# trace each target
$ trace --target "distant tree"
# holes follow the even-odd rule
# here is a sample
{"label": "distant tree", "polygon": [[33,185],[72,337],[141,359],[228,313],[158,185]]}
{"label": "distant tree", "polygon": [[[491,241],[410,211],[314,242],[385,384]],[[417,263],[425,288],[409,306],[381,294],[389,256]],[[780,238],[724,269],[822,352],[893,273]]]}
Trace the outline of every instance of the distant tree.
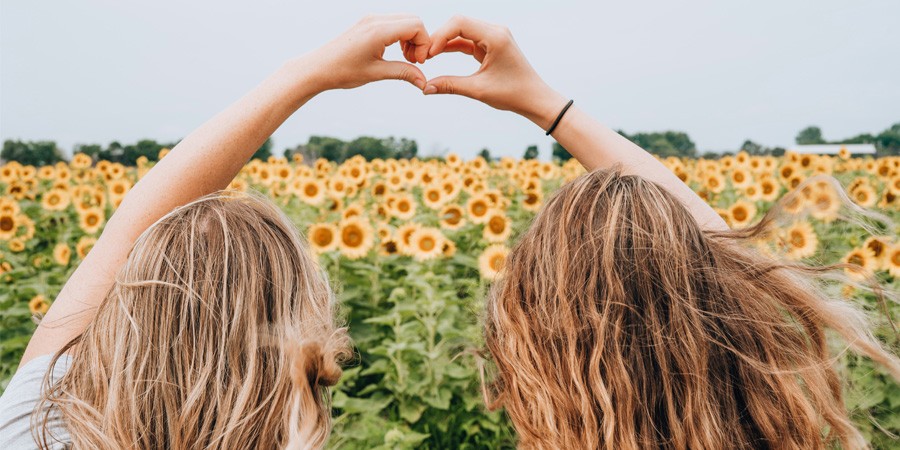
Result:
{"label": "distant tree", "polygon": [[386,144],[393,152],[393,158],[402,159],[411,159],[416,157],[418,153],[418,146],[415,140],[404,138],[397,140],[393,137],[388,137]]}
{"label": "distant tree", "polygon": [[775,147],[770,149],[770,154],[773,156],[780,157],[784,155],[786,150],[785,148],[781,147]]}
{"label": "distant tree", "polygon": [[100,156],[103,151],[103,147],[98,144],[77,144],[73,150],[73,154],[78,153],[83,153],[89,156],[95,160],[100,159]]}
{"label": "distant tree", "polygon": [[751,155],[763,155],[767,153],[767,149],[763,146],[752,141],[748,139],[741,145],[740,150],[744,151]]}
{"label": "distant tree", "polygon": [[560,143],[554,141],[552,145],[552,155],[553,159],[561,161],[567,161],[573,157]]}
{"label": "distant tree", "polygon": [[31,141],[5,140],[0,154],[0,158],[4,161],[16,161],[24,165],[40,166],[53,164],[60,161],[65,161],[61,151],[57,146],[55,141]]}
{"label": "distant tree", "polygon": [[272,138],[268,137],[264,142],[258,150],[252,155],[251,159],[267,160],[272,154],[272,149],[273,145]]}
{"label": "distant tree", "polygon": [[348,143],[344,155],[344,159],[348,159],[354,156],[359,155],[363,157],[367,160],[372,160],[377,158],[384,159],[393,155],[393,150],[387,145],[387,140],[366,136],[361,136]]}
{"label": "distant tree", "polygon": [[701,158],[706,159],[719,159],[721,156],[721,154],[716,152],[710,151],[705,151],[701,156]]}
{"label": "distant tree", "polygon": [[895,156],[900,155],[900,122],[894,124],[890,127],[875,137],[875,141],[879,156]]}
{"label": "distant tree", "polygon": [[337,138],[322,136],[311,136],[307,142],[308,151],[317,158],[321,157],[327,160],[341,162],[345,159],[344,155],[346,144],[345,142]]}
{"label": "distant tree", "polygon": [[536,159],[539,155],[539,150],[537,145],[531,145],[526,148],[526,149],[522,158],[527,160]]}
{"label": "distant tree", "polygon": [[795,139],[797,145],[807,145],[822,144],[826,143],[822,136],[822,132],[820,128],[815,126],[809,126],[799,132]]}
{"label": "distant tree", "polygon": [[667,157],[671,156],[682,157],[696,157],[696,146],[686,133],[677,131],[651,132],[641,132],[631,135],[619,130],[620,134],[646,150],[661,157]]}
{"label": "distant tree", "polygon": [[491,161],[492,157],[491,156],[490,151],[488,148],[484,148],[478,153],[478,157],[479,155],[487,161]]}

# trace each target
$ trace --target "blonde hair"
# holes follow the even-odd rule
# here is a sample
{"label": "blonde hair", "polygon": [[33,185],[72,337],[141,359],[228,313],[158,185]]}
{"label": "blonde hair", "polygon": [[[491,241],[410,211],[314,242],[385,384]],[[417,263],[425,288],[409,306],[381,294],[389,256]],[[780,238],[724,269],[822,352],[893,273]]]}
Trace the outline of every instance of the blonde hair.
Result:
{"label": "blonde hair", "polygon": [[52,414],[60,414],[75,448],[120,449],[128,448],[211,449],[262,448],[310,449],[323,447],[330,431],[330,410],[327,389],[341,376],[340,362],[350,352],[346,329],[336,326],[333,295],[325,276],[296,229],[278,208],[261,196],[224,191],[198,199],[162,217],[139,237],[89,328],[56,355],[53,364],[65,352],[73,357],[67,373],[56,383],[48,387],[32,419],[37,440],[44,449],[53,441],[46,423]]}
{"label": "blonde hair", "polygon": [[820,449],[839,443],[848,449],[867,446],[845,411],[840,382],[826,339],[825,328],[836,331],[850,347],[885,366],[900,379],[900,362],[871,335],[866,316],[849,302],[825,296],[815,278],[835,269],[783,262],[764,255],[745,244],[770,232],[780,207],[774,208],[758,225],[743,231],[704,232],[687,209],[665,189],[640,177],[622,175],[619,170],[598,170],[581,176],[558,191],[510,253],[503,276],[493,285],[486,309],[485,341],[496,371],[484,394],[489,407],[504,407],[519,436],[520,448],[613,449],[636,448],[727,448],[731,449],[786,448]]}

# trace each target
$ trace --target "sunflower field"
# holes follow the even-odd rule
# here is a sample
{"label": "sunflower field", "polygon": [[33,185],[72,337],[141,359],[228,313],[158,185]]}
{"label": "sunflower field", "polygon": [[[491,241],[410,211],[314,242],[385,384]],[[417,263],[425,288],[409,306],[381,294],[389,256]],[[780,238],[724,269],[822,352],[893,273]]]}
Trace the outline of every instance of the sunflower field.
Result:
{"label": "sunflower field", "polygon": [[[333,392],[334,432],[330,442],[332,448],[386,449],[407,448],[441,449],[514,448],[515,437],[502,411],[486,411],[480,392],[480,314],[487,288],[501,270],[510,247],[556,188],[584,172],[576,161],[556,163],[506,158],[490,162],[479,157],[466,162],[452,153],[445,158],[366,161],[358,157],[339,164],[321,159],[307,163],[300,157],[250,161],[231,184],[230,189],[262,191],[279,205],[304,233],[335,286],[358,353]],[[877,279],[885,292],[896,294],[900,285],[900,240],[895,223],[900,222],[900,158],[854,158],[845,151],[839,156],[787,154],[783,157],[736,155],[713,160],[668,158],[662,162],[715,208],[733,228],[750,226],[789,191],[803,187],[783,208],[795,216],[758,247],[779,257],[815,263],[848,263],[850,279]],[[12,162],[0,166],[0,390],[5,388],[36,325],[34,319],[46,311],[65,281],[92,247],[108,219],[130,189],[153,165],[142,157],[133,168],[76,154],[70,162],[36,168]],[[861,430],[876,448],[900,448],[900,386],[871,361],[843,352],[836,363],[846,378],[846,403]],[[862,305],[875,319],[875,334],[900,353],[900,342],[891,317],[900,317],[900,306],[847,283],[836,282],[828,289]],[[867,228],[845,215],[847,201],[883,216],[878,224]],[[844,188],[836,189],[828,182],[802,183],[816,174],[833,175]]]}

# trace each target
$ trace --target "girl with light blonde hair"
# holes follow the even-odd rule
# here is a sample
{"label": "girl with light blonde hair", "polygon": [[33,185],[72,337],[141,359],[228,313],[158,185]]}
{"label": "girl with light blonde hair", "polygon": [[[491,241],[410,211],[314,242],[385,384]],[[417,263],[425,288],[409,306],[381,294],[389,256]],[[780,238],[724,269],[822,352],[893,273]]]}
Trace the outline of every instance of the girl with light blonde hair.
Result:
{"label": "girl with light blonde hair", "polygon": [[29,342],[19,368],[0,400],[0,447],[7,449],[39,448],[122,449],[320,449],[331,430],[327,390],[340,377],[339,363],[349,352],[347,333],[335,323],[333,297],[326,279],[297,230],[275,206],[260,196],[223,192],[251,155],[290,115],[321,91],[358,87],[377,80],[401,79],[423,88],[426,79],[414,64],[382,59],[385,47],[400,41],[423,63],[429,39],[420,19],[407,15],[369,16],[320,49],[288,61],[254,89],[182,140],[132,188],[112,216],[95,246],[72,274]]}

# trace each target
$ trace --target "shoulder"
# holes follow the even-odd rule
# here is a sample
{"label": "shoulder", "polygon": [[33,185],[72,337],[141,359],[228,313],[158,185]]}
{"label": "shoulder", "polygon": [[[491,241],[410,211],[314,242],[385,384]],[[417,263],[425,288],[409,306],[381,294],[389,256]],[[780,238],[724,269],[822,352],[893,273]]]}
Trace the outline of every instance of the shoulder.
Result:
{"label": "shoulder", "polygon": [[[0,398],[0,449],[9,448],[21,449],[36,448],[32,435],[31,426],[31,416],[41,396],[45,374],[51,369],[50,365],[53,361],[53,355],[48,354],[34,358],[18,369]],[[68,368],[71,358],[67,355],[62,355],[53,367],[50,382],[52,383],[61,378]],[[61,422],[58,417],[50,417],[50,425],[53,430],[53,435],[64,441],[68,441],[68,435],[64,433],[60,427]],[[64,448],[60,445],[52,448]]]}

